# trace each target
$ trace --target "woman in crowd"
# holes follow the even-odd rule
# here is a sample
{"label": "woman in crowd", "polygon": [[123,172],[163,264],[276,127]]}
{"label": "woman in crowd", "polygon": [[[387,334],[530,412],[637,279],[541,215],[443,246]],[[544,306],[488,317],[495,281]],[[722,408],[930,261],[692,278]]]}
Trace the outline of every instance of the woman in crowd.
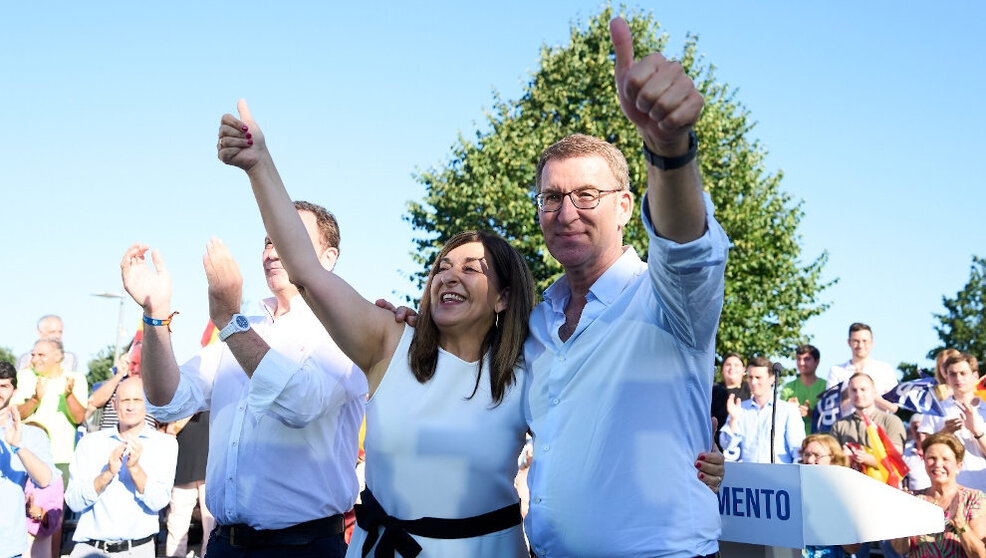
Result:
{"label": "woman in crowd", "polygon": [[[849,466],[849,459],[843,452],[841,447],[835,438],[827,434],[810,434],[803,440],[801,448],[801,463],[808,465],[822,465]],[[802,558],[845,558],[853,554],[859,549],[860,545],[807,546],[802,552]]]}
{"label": "woman in crowd", "polygon": [[962,466],[965,450],[962,444],[954,435],[946,433],[936,433],[925,438],[922,445],[926,470],[932,485],[927,489],[914,494],[941,507],[945,516],[945,531],[936,534],[899,538],[892,542],[894,550],[911,558],[942,557],[979,557],[986,556],[986,546],[983,539],[986,534],[986,516],[982,509],[986,496],[981,491],[960,485],[955,479]]}
{"label": "woman in crowd", "polygon": [[348,556],[367,556],[376,546],[381,555],[413,555],[420,549],[423,556],[527,557],[514,478],[527,427],[522,410],[521,353],[535,299],[533,278],[521,255],[498,235],[474,231],[457,234],[443,246],[428,275],[415,328],[395,322],[393,314],[363,299],[353,288],[319,263],[302,223],[278,175],[259,130],[242,100],[238,106],[242,121],[228,114],[222,118],[218,148],[221,161],[247,170],[266,227],[286,271],[336,343],[367,375],[370,392],[366,413],[366,483]]}

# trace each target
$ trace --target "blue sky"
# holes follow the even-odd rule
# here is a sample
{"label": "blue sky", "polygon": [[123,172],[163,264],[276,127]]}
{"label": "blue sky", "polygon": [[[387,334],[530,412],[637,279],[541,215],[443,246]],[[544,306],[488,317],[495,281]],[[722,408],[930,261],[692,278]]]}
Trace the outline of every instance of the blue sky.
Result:
{"label": "blue sky", "polygon": [[[245,175],[216,161],[214,147],[219,118],[245,96],[262,128],[292,197],[324,204],[336,213],[342,229],[342,255],[337,271],[369,299],[409,292],[411,229],[402,219],[406,202],[423,197],[412,173],[445,162],[457,134],[472,135],[492,102],[492,90],[514,99],[537,63],[540,46],[566,43],[571,22],[598,12],[601,3],[577,0],[564,2],[427,3],[225,2],[10,4],[0,18],[0,48],[5,85],[0,89],[2,226],[8,249],[2,285],[9,302],[0,329],[0,345],[20,353],[31,349],[37,317],[50,311],[64,316],[66,346],[85,361],[113,340],[118,305],[89,293],[121,290],[118,262],[129,243],[143,241],[161,250],[174,277],[175,353],[190,357],[208,317],[201,257],[210,235],[223,237],[244,270],[244,297],[253,303],[267,295],[259,263],[264,234]],[[941,295],[953,295],[967,281],[972,254],[986,255],[982,213],[986,198],[979,171],[986,117],[982,108],[986,44],[980,36],[986,10],[979,4],[723,2],[646,3],[671,38],[670,53],[677,53],[687,31],[699,35],[699,51],[718,67],[718,78],[734,87],[757,123],[752,133],[768,151],[767,169],[784,171],[783,189],[804,202],[805,217],[800,230],[806,259],[828,250],[826,277],[840,282],[821,296],[833,306],[805,328],[822,351],[822,368],[847,360],[846,329],[852,321],[868,322],[875,330],[874,356],[882,360],[920,362],[937,341],[932,313],[941,311]],[[132,334],[141,313],[128,299],[124,326]]]}

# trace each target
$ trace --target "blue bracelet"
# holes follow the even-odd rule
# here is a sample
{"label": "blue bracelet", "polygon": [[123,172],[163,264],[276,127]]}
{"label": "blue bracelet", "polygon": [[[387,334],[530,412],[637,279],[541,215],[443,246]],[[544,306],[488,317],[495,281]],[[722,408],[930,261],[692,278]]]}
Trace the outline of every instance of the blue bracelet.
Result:
{"label": "blue bracelet", "polygon": [[174,316],[180,313],[176,311],[170,314],[168,318],[164,319],[157,319],[149,317],[145,314],[142,318],[144,324],[155,326],[167,326],[169,333],[171,332],[170,325]]}
{"label": "blue bracelet", "polygon": [[12,453],[17,454],[21,449],[21,447],[19,446],[15,446],[11,445]]}

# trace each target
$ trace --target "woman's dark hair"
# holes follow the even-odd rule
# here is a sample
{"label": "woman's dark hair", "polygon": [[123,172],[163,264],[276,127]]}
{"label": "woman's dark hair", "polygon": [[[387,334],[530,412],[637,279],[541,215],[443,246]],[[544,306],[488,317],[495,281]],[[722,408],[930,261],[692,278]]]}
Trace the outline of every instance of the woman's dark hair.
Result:
{"label": "woman's dark hair", "polygon": [[492,399],[496,405],[501,402],[508,387],[515,383],[514,368],[522,357],[523,345],[528,333],[528,322],[535,300],[533,277],[524,259],[506,240],[495,234],[483,231],[466,231],[453,236],[444,246],[436,258],[429,274],[421,301],[415,331],[410,345],[408,357],[410,368],[419,382],[427,382],[434,375],[437,364],[439,349],[439,331],[431,316],[431,287],[441,261],[455,248],[471,242],[479,242],[484,246],[488,259],[487,264],[495,279],[495,285],[506,298],[506,307],[497,317],[494,324],[487,332],[482,342],[475,386],[470,398],[476,394],[482,373],[483,356],[489,353],[491,369],[489,373]]}

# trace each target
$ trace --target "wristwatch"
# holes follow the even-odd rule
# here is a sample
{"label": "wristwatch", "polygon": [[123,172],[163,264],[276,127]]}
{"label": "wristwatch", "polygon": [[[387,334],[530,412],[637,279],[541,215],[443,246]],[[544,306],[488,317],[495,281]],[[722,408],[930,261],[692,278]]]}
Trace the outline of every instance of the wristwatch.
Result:
{"label": "wristwatch", "polygon": [[218,336],[221,341],[225,342],[228,337],[236,333],[244,332],[250,329],[250,324],[247,318],[243,315],[238,313],[233,315],[229,323],[219,332]]}

